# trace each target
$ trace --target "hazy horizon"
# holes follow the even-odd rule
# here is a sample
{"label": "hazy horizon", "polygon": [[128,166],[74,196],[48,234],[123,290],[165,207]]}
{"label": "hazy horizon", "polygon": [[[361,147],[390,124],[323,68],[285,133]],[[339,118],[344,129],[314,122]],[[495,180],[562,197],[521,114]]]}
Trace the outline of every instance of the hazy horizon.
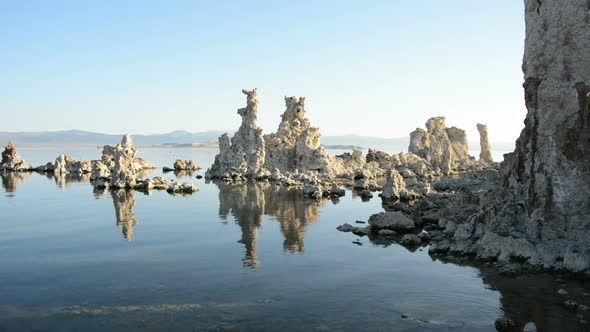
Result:
{"label": "hazy horizon", "polygon": [[215,130],[229,131],[237,129],[241,120],[235,111],[246,104],[241,88],[258,88],[260,92],[259,124],[267,133],[276,131],[284,105],[283,96],[306,96],[307,117],[326,136],[356,135],[389,138],[405,136],[432,116],[446,116],[448,125],[465,129],[470,139],[477,139],[476,122],[488,124],[491,141],[514,141],[519,135],[526,112],[524,105],[521,64],[524,37],[523,4],[509,0],[482,3],[460,0],[453,6],[437,1],[417,1],[373,1],[370,6],[360,1],[289,2],[253,1],[235,3],[173,2],[78,3],[71,1],[7,3],[0,4],[0,35],[6,41],[0,59],[0,69],[8,79],[0,82],[0,109],[11,117],[0,126],[0,131],[53,131],[71,128],[93,132],[149,134],[171,132],[179,128],[192,132]]}

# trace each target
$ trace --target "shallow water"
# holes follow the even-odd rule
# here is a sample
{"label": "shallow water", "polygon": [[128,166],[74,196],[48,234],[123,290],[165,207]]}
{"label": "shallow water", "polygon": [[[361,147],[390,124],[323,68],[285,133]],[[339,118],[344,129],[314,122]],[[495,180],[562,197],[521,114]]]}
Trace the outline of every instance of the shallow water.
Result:
{"label": "shallow water", "polygon": [[[369,215],[383,210],[378,199],[365,202],[351,192],[339,200],[314,201],[303,199],[300,191],[262,183],[231,185],[195,179],[193,175],[166,173],[166,179],[195,182],[201,190],[191,197],[172,196],[164,192],[154,192],[149,195],[131,191],[94,191],[86,176],[56,178],[38,174],[2,175],[3,194],[0,200],[0,331],[152,331],[167,330],[258,331],[265,330],[304,331],[348,330],[401,331],[494,331],[494,320],[506,315],[520,322],[534,321],[541,331],[581,331],[586,327],[560,303],[565,299],[557,295],[558,288],[566,289],[578,303],[590,303],[585,294],[590,291],[588,283],[547,274],[504,277],[489,269],[447,263],[431,258],[426,247],[412,252],[400,246],[336,231],[336,225],[367,219]],[[211,164],[216,151],[204,149],[142,149],[140,156],[161,166],[171,166],[176,158],[191,159],[204,166]],[[58,149],[26,148],[18,151],[34,166],[55,159]],[[85,148],[69,148],[58,152],[72,154],[77,159],[98,159],[99,150]],[[162,175],[158,169],[148,176]]]}

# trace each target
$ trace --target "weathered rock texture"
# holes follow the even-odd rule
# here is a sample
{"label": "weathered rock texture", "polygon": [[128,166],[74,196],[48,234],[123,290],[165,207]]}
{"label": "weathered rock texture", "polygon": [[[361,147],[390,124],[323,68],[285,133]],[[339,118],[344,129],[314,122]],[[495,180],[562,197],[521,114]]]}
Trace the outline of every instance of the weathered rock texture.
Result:
{"label": "weathered rock texture", "polygon": [[201,169],[201,167],[191,160],[183,160],[177,159],[174,163],[173,167],[175,171],[196,171],[200,169]]}
{"label": "weathered rock texture", "polygon": [[427,130],[418,128],[410,134],[410,143],[408,151],[425,159],[431,163],[433,167],[437,168],[444,174],[450,174],[452,171],[465,166],[472,160],[468,154],[468,145],[465,131],[455,127],[447,128],[445,124],[445,117],[435,117],[430,119],[426,123]]}
{"label": "weathered rock texture", "polygon": [[137,179],[136,175],[137,171],[134,165],[136,149],[134,148],[133,143],[129,135],[125,135],[122,142],[115,147],[114,156],[114,165],[109,185],[115,188],[134,188]]}
{"label": "weathered rock texture", "polygon": [[490,147],[488,135],[487,126],[482,124],[477,124],[477,129],[479,133],[480,137],[480,146],[479,163],[489,163],[493,162],[491,151],[491,147]]}
{"label": "weathered rock texture", "polygon": [[286,110],[281,117],[281,122],[276,133],[273,133],[265,136],[266,146],[266,152],[265,167],[270,171],[277,169],[282,172],[292,172],[297,171],[301,172],[316,171],[318,174],[330,177],[336,175],[333,164],[333,158],[320,144],[320,134],[318,128],[311,126],[310,122],[305,115],[305,97],[285,97]]}
{"label": "weathered rock texture", "polygon": [[[90,170],[92,173],[91,177],[95,186],[100,187],[104,187],[109,186],[115,188],[133,188],[138,185],[138,180],[143,179],[143,171],[155,168],[155,165],[140,158],[136,158],[137,150],[133,143],[131,136],[127,134],[123,138],[120,144],[114,147],[107,145],[103,146],[102,156],[100,161],[93,161]],[[56,170],[58,169],[56,160]]]}
{"label": "weathered rock texture", "polygon": [[498,207],[485,210],[478,227],[484,231],[480,243],[489,255],[505,259],[515,257],[537,265],[560,267],[576,271],[590,272],[590,42],[590,6],[587,0],[525,0],[526,37],[523,68],[525,76],[524,88],[527,111],[525,127],[516,143],[516,149],[508,159],[505,170],[504,189],[499,197],[503,200]]}
{"label": "weathered rock texture", "polygon": [[34,170],[46,172],[52,172],[56,174],[64,174],[75,173],[82,174],[91,173],[93,167],[92,162],[88,161],[74,161],[70,155],[63,155],[58,156],[53,164],[49,163],[43,166],[38,167]]}
{"label": "weathered rock texture", "polygon": [[242,123],[237,133],[232,137],[231,143],[227,134],[222,135],[219,139],[220,152],[216,157],[214,163],[205,174],[209,178],[236,179],[259,178],[284,178],[283,173],[287,176],[313,173],[325,178],[329,178],[338,174],[336,158],[328,154],[326,150],[320,145],[320,136],[318,128],[312,127],[309,121],[305,116],[305,97],[285,97],[286,110],[282,115],[282,119],[277,132],[263,136],[262,131],[256,124],[258,108],[258,94],[256,89],[251,91],[243,90],[247,97],[247,107],[239,109],[238,113],[242,116]]}
{"label": "weathered rock texture", "polygon": [[[524,90],[527,113],[524,128],[516,143],[515,151],[506,156],[502,168],[502,179],[500,189],[476,193],[476,188],[470,187],[475,181],[464,182],[455,190],[448,180],[434,186],[457,194],[439,196],[449,201],[443,204],[436,202],[432,206],[444,208],[439,223],[452,238],[434,243],[429,250],[434,253],[447,252],[472,255],[480,259],[493,260],[507,264],[522,262],[536,267],[562,269],[590,274],[590,124],[589,120],[590,82],[590,7],[587,0],[525,0],[526,37],[523,69],[525,76]],[[475,213],[468,217],[464,217],[469,209]],[[476,202],[479,207],[478,212],[472,208]],[[457,214],[460,208],[467,210]]]}
{"label": "weathered rock texture", "polygon": [[214,164],[206,171],[206,176],[210,178],[228,178],[238,175],[244,175],[252,178],[261,177],[268,174],[264,168],[265,154],[265,142],[262,129],[257,126],[258,102],[258,92],[256,88],[253,90],[241,90],[247,97],[247,107],[238,109],[238,114],[243,118],[240,127],[231,140],[227,134],[222,135],[219,139],[219,146],[220,152],[215,158]]}
{"label": "weathered rock texture", "polygon": [[0,164],[0,171],[32,171],[31,166],[21,159],[21,158],[13,144],[9,143],[5,148],[1,155],[2,157]]}
{"label": "weathered rock texture", "polygon": [[382,192],[381,197],[383,201],[395,201],[400,199],[404,195],[406,195],[406,185],[403,177],[394,169],[389,169],[386,174],[386,182],[383,188]]}

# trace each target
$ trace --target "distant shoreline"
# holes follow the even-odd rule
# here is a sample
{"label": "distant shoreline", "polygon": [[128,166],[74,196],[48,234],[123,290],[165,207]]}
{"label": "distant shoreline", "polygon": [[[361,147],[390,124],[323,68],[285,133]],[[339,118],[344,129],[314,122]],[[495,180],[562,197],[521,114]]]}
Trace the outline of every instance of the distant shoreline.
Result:
{"label": "distant shoreline", "polygon": [[[142,149],[162,149],[166,148],[171,149],[185,148],[202,149],[218,149],[219,146],[217,142],[206,142],[202,143],[198,143],[186,144],[182,143],[178,144],[153,144],[143,145],[139,144],[135,147]],[[22,148],[58,148],[62,147],[75,148],[95,148],[99,149],[108,144],[101,144],[103,145],[82,143],[83,144],[69,143],[30,143],[12,142]],[[355,149],[366,150],[363,147],[355,145],[322,145],[325,149],[334,150],[350,150]]]}

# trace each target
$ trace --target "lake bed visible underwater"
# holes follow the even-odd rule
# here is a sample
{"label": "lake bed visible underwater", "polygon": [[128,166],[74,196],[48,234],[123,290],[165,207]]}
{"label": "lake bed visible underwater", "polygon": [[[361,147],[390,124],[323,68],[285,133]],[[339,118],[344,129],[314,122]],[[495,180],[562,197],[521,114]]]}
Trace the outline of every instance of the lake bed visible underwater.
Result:
{"label": "lake bed visible underwater", "polygon": [[[557,294],[558,289],[565,289],[578,304],[590,305],[590,283],[546,273],[527,274],[515,277],[503,276],[490,268],[459,265],[430,258],[427,247],[412,252],[401,246],[336,231],[338,225],[367,219],[372,214],[383,210],[378,196],[366,203],[349,190],[342,199],[317,201],[305,199],[299,190],[281,187],[268,183],[227,184],[196,179],[213,161],[216,149],[140,149],[139,156],[159,166],[149,176],[163,175],[167,180],[194,182],[201,190],[191,197],[172,196],[165,192],[97,191],[89,184],[88,177],[56,177],[34,173],[2,174],[3,193],[0,197],[0,331],[155,331],[168,330],[191,331],[205,330],[218,331],[494,331],[494,321],[503,316],[522,322],[533,321],[541,331],[584,331],[584,327],[562,303],[565,299]],[[100,151],[95,148],[20,148],[20,155],[35,167],[53,159],[60,153],[69,153],[76,159],[99,159]],[[193,174],[161,173],[162,166],[171,166],[175,159],[193,159],[205,169]]]}

